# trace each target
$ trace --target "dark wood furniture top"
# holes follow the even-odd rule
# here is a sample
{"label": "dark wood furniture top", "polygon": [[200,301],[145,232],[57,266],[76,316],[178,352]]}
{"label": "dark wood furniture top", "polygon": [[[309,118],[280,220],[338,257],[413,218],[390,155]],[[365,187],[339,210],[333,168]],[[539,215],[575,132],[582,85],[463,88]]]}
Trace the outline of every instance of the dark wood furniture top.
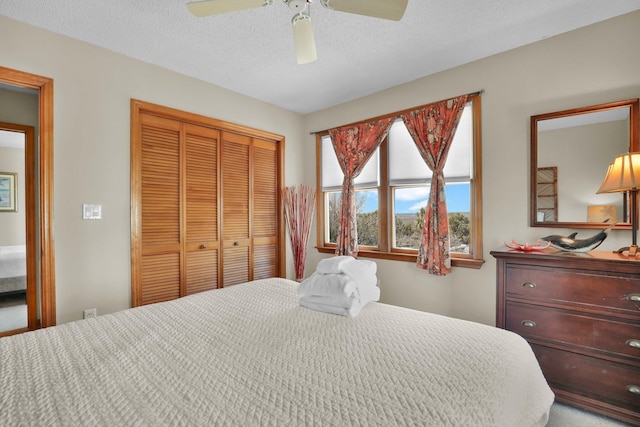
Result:
{"label": "dark wood furniture top", "polygon": [[579,254],[548,249],[541,252],[524,252],[502,249],[490,252],[497,260],[497,326],[517,333],[525,338],[531,345],[549,384],[555,392],[557,401],[605,415],[640,426],[640,261],[611,252],[597,251]]}

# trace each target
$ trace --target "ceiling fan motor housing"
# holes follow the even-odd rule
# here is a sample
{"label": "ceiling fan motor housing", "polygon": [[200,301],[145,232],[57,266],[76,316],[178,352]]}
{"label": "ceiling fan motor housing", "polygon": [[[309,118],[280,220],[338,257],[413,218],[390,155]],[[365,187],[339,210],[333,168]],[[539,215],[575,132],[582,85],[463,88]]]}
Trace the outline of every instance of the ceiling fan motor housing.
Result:
{"label": "ceiling fan motor housing", "polygon": [[283,0],[284,3],[287,4],[290,9],[296,11],[300,11],[304,10],[307,6],[309,1],[305,0]]}

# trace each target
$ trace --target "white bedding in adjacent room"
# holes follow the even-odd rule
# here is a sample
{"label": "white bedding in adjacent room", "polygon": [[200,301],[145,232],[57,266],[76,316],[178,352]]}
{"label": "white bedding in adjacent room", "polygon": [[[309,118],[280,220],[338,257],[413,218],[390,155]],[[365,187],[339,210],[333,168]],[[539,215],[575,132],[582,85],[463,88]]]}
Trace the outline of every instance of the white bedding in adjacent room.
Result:
{"label": "white bedding in adjacent room", "polygon": [[516,334],[484,325],[372,302],[353,318],[317,312],[297,305],[296,282],[280,279],[268,279],[207,292],[164,303],[142,307],[15,336],[0,338],[0,420],[7,425],[126,425],[149,426],[174,425],[202,426],[405,425],[434,426],[544,426],[554,397],[527,342]]}
{"label": "white bedding in adjacent room", "polygon": [[26,245],[16,245],[14,246],[0,246],[0,278],[22,276],[26,275]]}
{"label": "white bedding in adjacent room", "polygon": [[13,246],[0,246],[0,293],[9,292],[22,291],[26,289],[26,245],[15,245]]}

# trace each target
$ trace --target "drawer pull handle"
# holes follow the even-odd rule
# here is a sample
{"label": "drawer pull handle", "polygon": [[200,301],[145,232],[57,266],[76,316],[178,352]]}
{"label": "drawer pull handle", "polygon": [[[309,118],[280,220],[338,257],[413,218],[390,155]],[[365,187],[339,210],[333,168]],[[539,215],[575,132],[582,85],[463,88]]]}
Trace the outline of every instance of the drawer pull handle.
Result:
{"label": "drawer pull handle", "polygon": [[236,241],[232,244],[235,246],[239,246],[240,244],[240,242],[238,241]]}
{"label": "drawer pull handle", "polygon": [[200,247],[200,249],[206,249],[207,247],[207,245],[205,244],[201,244]]}
{"label": "drawer pull handle", "polygon": [[521,323],[523,326],[531,328],[536,327],[536,323],[534,321],[528,320],[523,320]]}
{"label": "drawer pull handle", "polygon": [[528,288],[535,288],[536,286],[536,284],[532,282],[528,282],[528,281],[522,284],[523,287]]}
{"label": "drawer pull handle", "polygon": [[640,340],[636,339],[630,339],[626,341],[626,345],[627,345],[633,348],[637,348],[640,349]]}
{"label": "drawer pull handle", "polygon": [[640,294],[630,294],[626,296],[626,299],[630,300],[628,301],[640,302]]}
{"label": "drawer pull handle", "polygon": [[625,388],[631,393],[632,393],[640,395],[640,386],[634,385],[629,385]]}

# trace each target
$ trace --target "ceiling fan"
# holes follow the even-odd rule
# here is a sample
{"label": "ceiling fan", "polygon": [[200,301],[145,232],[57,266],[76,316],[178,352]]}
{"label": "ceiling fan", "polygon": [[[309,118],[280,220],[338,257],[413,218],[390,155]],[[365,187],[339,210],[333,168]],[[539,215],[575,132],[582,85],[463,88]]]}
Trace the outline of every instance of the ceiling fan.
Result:
{"label": "ceiling fan", "polygon": [[[324,7],[332,10],[397,21],[401,20],[409,0],[320,0],[320,4]],[[308,11],[312,0],[282,0],[292,10],[297,12],[292,19],[293,34],[297,60],[298,65],[315,61],[317,56],[310,15]],[[273,0],[205,0],[187,3],[187,7],[194,16],[202,17],[272,5]]]}

